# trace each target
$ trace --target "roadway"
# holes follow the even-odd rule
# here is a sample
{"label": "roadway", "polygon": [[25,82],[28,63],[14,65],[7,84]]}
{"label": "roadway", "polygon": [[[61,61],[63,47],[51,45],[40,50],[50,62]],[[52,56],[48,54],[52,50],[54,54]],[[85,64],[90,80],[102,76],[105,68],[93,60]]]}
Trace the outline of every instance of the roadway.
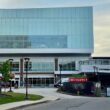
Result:
{"label": "roadway", "polygon": [[46,103],[38,105],[31,106],[23,108],[17,109],[15,110],[110,110],[110,98],[84,98],[86,99],[82,98],[79,98],[75,99],[62,99],[57,101],[49,102],[51,103]]}
{"label": "roadway", "polygon": [[[50,101],[52,102],[37,105],[29,106],[24,108],[16,109],[17,110],[110,110],[110,98],[104,97],[99,98],[91,97],[90,97],[74,96],[62,94],[56,92],[56,88],[31,88],[30,90],[29,88],[29,93],[33,94],[37,94],[42,95],[45,97],[51,97],[49,98],[57,97],[61,99],[56,101]],[[26,89],[19,89],[17,90],[13,90],[16,92],[23,92],[24,94],[25,90]]]}

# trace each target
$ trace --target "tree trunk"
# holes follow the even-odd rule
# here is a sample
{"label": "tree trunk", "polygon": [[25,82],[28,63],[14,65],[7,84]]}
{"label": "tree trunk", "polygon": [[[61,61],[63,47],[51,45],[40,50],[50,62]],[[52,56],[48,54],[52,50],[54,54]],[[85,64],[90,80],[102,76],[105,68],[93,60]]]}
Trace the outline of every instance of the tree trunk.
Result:
{"label": "tree trunk", "polygon": [[0,81],[0,95],[2,92],[2,86]]}
{"label": "tree trunk", "polygon": [[0,95],[2,93],[2,89],[0,85]]}
{"label": "tree trunk", "polygon": [[6,82],[4,80],[4,92],[6,92]]}

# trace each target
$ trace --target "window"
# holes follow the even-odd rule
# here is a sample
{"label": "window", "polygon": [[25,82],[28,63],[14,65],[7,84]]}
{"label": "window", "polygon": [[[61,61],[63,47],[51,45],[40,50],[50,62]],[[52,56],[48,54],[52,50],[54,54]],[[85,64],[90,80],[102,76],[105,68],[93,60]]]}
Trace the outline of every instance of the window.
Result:
{"label": "window", "polygon": [[12,71],[19,71],[19,62],[13,62],[12,65]]}
{"label": "window", "polygon": [[28,36],[18,35],[2,36],[1,34],[0,39],[1,39],[0,42],[0,48],[67,48],[67,36],[63,35],[57,35],[59,36],[55,35],[38,35]]}
{"label": "window", "polygon": [[75,62],[69,62],[71,63],[63,64],[62,63],[62,67],[61,70],[64,71],[74,71],[75,69]]}

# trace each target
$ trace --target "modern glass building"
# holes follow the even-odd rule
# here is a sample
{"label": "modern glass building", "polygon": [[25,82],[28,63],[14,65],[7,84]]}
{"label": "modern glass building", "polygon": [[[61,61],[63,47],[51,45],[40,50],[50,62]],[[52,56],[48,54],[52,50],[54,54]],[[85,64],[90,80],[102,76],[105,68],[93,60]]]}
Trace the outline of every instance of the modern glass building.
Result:
{"label": "modern glass building", "polygon": [[[45,85],[51,86],[59,77],[60,72],[61,72],[62,76],[68,76],[69,74],[78,73],[79,71],[79,61],[85,59],[83,60],[88,59],[91,55],[93,51],[93,12],[92,7],[59,7],[55,8],[47,8],[25,9],[0,9],[0,61],[2,62],[9,59],[13,59],[13,65],[12,72],[15,73],[15,79],[19,84],[20,86],[24,85],[25,81],[25,63],[24,58],[26,57],[30,58],[30,63],[28,64],[32,67],[28,70],[28,74],[29,82],[30,86],[39,86],[37,85],[47,86]],[[63,64],[62,70],[60,71],[59,65],[59,64]]]}

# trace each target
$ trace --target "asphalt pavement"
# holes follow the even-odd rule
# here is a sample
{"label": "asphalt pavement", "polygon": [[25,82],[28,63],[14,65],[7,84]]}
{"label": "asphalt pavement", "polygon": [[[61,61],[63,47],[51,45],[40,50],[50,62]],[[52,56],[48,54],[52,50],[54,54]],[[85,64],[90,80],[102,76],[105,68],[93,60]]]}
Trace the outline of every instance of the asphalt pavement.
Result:
{"label": "asphalt pavement", "polygon": [[15,110],[110,110],[110,98],[87,98],[85,99],[81,98],[79,99],[63,99],[56,101],[48,103],[37,105],[32,106],[18,109]]}

